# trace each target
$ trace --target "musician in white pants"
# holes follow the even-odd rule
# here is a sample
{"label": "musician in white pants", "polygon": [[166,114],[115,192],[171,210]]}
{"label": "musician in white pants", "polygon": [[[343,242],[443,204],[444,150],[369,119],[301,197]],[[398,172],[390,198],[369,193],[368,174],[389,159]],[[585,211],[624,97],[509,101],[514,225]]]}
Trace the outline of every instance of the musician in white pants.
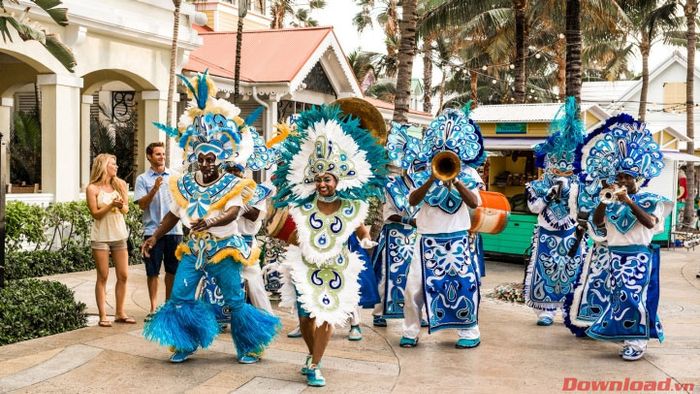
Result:
{"label": "musician in white pants", "polygon": [[[409,348],[417,345],[421,324],[421,309],[425,307],[424,289],[431,299],[449,298],[446,294],[442,294],[438,283],[446,280],[460,283],[460,292],[455,303],[436,305],[444,311],[443,317],[439,317],[428,307],[429,332],[447,328],[457,328],[459,338],[455,347],[462,349],[477,347],[481,341],[477,318],[479,298],[479,280],[477,271],[469,258],[468,231],[471,225],[469,208],[476,208],[481,202],[477,185],[482,182],[477,172],[471,168],[466,169],[473,180],[468,186],[456,178],[451,181],[451,192],[456,191],[460,195],[459,207],[449,213],[445,206],[436,206],[426,203],[421,206],[416,216],[417,230],[417,237],[413,256],[409,270],[405,294],[404,314],[405,318],[400,346]],[[410,205],[416,205],[423,201],[427,193],[437,193],[438,189],[446,186],[431,175],[427,182],[413,191],[409,197]],[[453,264],[459,266],[458,274],[450,279],[441,268],[446,268]],[[426,269],[426,283],[422,280]]]}

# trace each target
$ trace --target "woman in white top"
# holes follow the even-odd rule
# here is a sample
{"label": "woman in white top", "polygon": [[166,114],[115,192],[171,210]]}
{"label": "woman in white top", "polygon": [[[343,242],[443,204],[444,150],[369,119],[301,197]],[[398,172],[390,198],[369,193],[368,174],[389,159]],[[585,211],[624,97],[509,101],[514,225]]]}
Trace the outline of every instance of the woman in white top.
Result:
{"label": "woman in white top", "polygon": [[90,212],[94,219],[91,230],[91,247],[97,270],[97,278],[95,288],[95,294],[99,315],[99,327],[111,327],[112,323],[107,318],[105,307],[106,285],[109,269],[109,257],[111,252],[117,277],[117,282],[115,287],[116,301],[115,322],[134,324],[135,320],[131,317],[127,316],[124,310],[124,305],[128,268],[128,257],[127,244],[128,232],[125,222],[124,216],[128,211],[128,200],[126,183],[117,177],[117,171],[116,156],[102,153],[94,159],[90,181],[86,191],[87,204]]}

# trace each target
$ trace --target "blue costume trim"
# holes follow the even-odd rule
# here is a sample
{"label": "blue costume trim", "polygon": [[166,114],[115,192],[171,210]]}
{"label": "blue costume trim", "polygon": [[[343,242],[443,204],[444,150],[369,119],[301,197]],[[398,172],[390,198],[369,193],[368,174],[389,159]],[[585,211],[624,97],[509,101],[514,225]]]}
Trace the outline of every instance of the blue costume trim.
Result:
{"label": "blue costume trim", "polygon": [[475,267],[471,262],[468,233],[464,232],[457,232],[448,234],[421,234],[419,247],[422,264],[425,304],[429,325],[429,333],[443,329],[452,328],[464,329],[476,326],[478,322],[478,310],[480,298],[478,274]]}
{"label": "blue costume trim", "polygon": [[[617,201],[607,205],[605,212],[607,221],[613,224],[619,232],[625,234],[632,229],[638,220],[634,214],[631,207],[626,204]],[[670,200],[652,193],[644,192],[629,195],[631,200],[643,210],[647,214],[653,214],[658,204]],[[660,220],[663,218],[656,218]]]}
{"label": "blue costume trim", "polygon": [[575,242],[575,227],[565,230],[550,231],[538,225],[534,232],[532,253],[524,284],[524,297],[527,305],[540,310],[555,310],[563,305],[565,296],[573,291],[575,281],[581,266],[581,253],[580,248],[573,258],[568,257],[569,251]]}
{"label": "blue costume trim", "polygon": [[585,333],[594,339],[616,341],[656,338],[663,342],[664,336],[660,320],[657,314],[659,293],[659,247],[648,247],[640,245],[631,245],[627,246],[609,246],[610,258],[610,280],[612,290],[610,302],[605,311],[591,327]]}
{"label": "blue costume trim", "polygon": [[380,234],[373,258],[373,265],[376,278],[379,282],[383,272],[386,272],[384,287],[383,318],[403,318],[404,295],[408,271],[413,255],[415,243],[415,228],[391,222],[384,225]]}
{"label": "blue costume trim", "polygon": [[233,175],[225,172],[213,185],[203,186],[199,185],[195,179],[195,172],[186,173],[177,180],[177,188],[182,197],[189,202],[187,209],[188,216],[192,218],[204,218],[211,206],[226,196],[239,183],[240,179]]}
{"label": "blue costume trim", "polygon": [[254,194],[250,201],[248,201],[247,205],[253,206],[272,195],[272,189],[262,184],[257,184]]}
{"label": "blue costume trim", "polygon": [[376,304],[380,303],[381,299],[378,292],[377,278],[375,276],[370,257],[367,251],[361,247],[358,238],[354,232],[349,238],[348,243],[349,250],[358,254],[363,264],[364,268],[359,274],[358,280],[360,284],[360,298],[359,305],[365,308],[374,308]]}

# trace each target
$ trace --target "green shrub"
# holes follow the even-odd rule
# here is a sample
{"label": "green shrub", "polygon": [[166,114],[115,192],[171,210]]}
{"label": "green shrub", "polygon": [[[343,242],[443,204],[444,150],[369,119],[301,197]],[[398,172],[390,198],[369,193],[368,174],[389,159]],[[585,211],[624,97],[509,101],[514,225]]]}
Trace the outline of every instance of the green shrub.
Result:
{"label": "green shrub", "polygon": [[[90,214],[85,201],[76,201],[52,204],[47,208],[29,205],[21,202],[8,202],[6,211],[7,219],[6,254],[5,261],[7,279],[19,279],[94,269],[94,263],[91,256],[90,239],[90,230],[93,219]],[[140,248],[143,240],[143,227],[141,221],[142,212],[136,203],[130,202],[129,211],[125,219],[129,232],[130,243],[131,247],[129,264],[141,264]],[[26,250],[21,247],[27,243],[31,244],[31,250]]]}
{"label": "green shrub", "polygon": [[74,299],[74,293],[62,283],[51,281],[44,281],[33,279],[8,281],[6,287],[0,290],[0,345],[56,334],[85,327],[87,321],[85,313],[86,305]]}

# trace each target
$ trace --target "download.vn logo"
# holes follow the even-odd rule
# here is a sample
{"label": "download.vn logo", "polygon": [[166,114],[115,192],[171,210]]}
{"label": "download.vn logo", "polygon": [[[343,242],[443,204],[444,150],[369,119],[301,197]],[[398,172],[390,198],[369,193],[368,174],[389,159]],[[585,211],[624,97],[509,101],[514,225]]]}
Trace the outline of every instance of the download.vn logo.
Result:
{"label": "download.vn logo", "polygon": [[633,380],[629,378],[622,380],[580,380],[570,377],[566,377],[563,382],[562,391],[582,391],[586,392],[605,391],[612,391],[616,392],[623,391],[642,391],[646,392],[655,391],[668,391],[693,392],[695,387],[694,383],[674,383],[671,378],[660,381],[655,381]]}

